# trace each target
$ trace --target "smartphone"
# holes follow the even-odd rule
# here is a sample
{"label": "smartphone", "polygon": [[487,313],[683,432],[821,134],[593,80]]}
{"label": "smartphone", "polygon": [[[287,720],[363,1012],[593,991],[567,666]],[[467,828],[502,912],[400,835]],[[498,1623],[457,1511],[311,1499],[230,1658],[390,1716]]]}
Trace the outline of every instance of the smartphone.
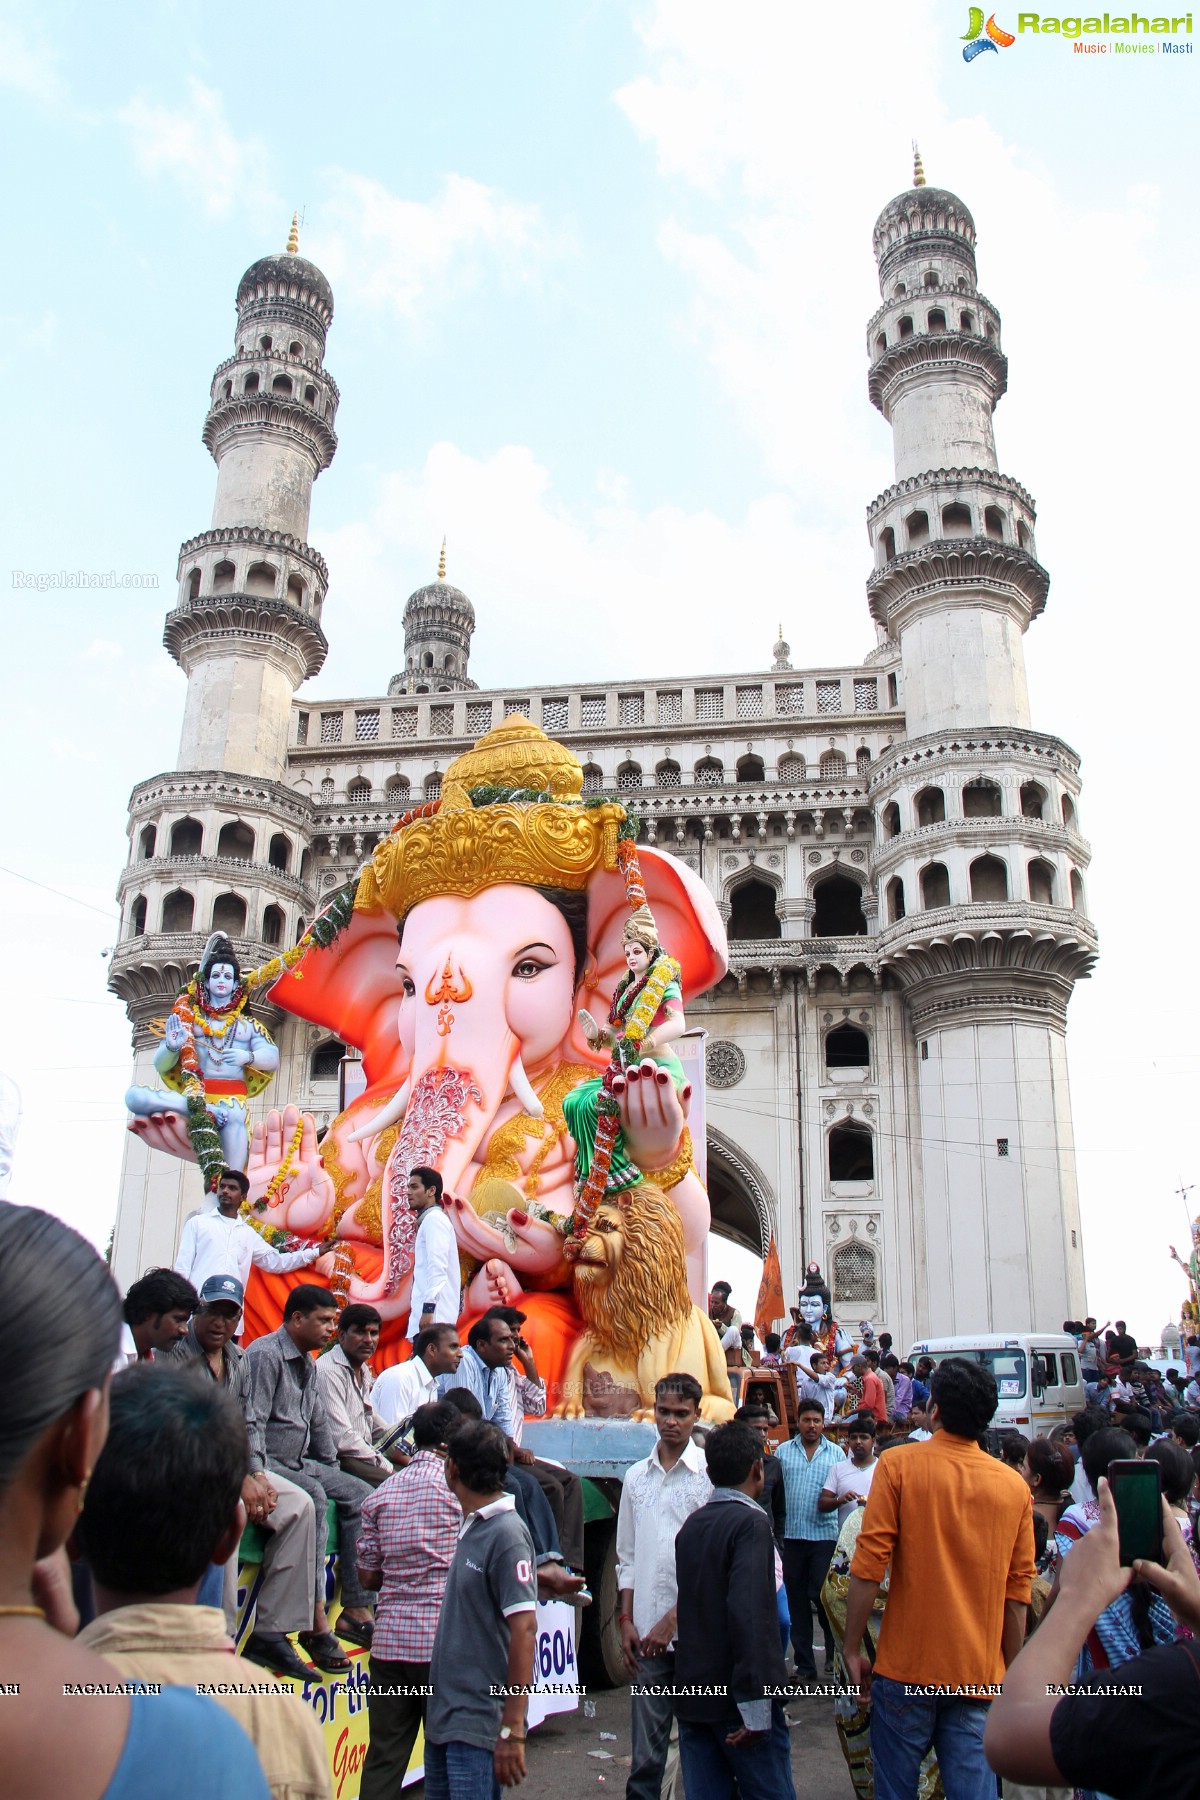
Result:
{"label": "smartphone", "polygon": [[1156,1461],[1114,1460],[1108,1465],[1107,1476],[1117,1513],[1119,1534],[1119,1559],[1122,1566],[1129,1567],[1137,1559],[1162,1563],[1161,1469]]}

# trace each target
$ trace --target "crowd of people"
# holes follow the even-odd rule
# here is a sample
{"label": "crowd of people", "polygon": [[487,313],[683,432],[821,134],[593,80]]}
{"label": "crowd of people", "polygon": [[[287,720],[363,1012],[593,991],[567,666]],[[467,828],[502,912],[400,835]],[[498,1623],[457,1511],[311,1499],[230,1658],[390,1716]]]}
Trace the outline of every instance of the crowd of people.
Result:
{"label": "crowd of people", "polygon": [[[120,1297],[105,1264],[75,1233],[45,1213],[0,1204],[0,1342],[10,1374],[0,1415],[0,1695],[33,1697],[36,1710],[0,1705],[0,1749],[9,1792],[34,1800],[147,1800],[169,1782],[179,1800],[327,1800],[332,1788],[324,1741],[312,1710],[279,1676],[347,1672],[347,1646],[369,1652],[369,1746],[360,1779],[364,1800],[396,1796],[423,1727],[425,1792],[434,1800],[487,1800],[522,1780],[539,1597],[584,1602],[582,1484],[522,1446],[523,1420],[546,1412],[546,1391],[518,1309],[496,1306],[473,1323],[463,1346],[432,1277],[409,1359],[371,1380],[380,1315],[308,1281],[290,1290],[280,1328],[240,1346],[244,1263],[228,1230],[229,1266],[152,1270]],[[789,1432],[753,1388],[729,1424],[702,1426],[700,1385],[688,1374],[668,1374],[655,1387],[653,1449],[625,1473],[616,1525],[618,1637],[632,1686],[629,1800],[659,1800],[676,1755],[687,1800],[792,1800],[795,1703],[830,1694],[857,1795],[988,1800],[1020,1783],[1117,1797],[1195,1792],[1189,1704],[1200,1675],[1200,1567],[1195,1526],[1200,1422],[1191,1408],[1120,1408],[1102,1373],[1088,1407],[1045,1438],[992,1430],[998,1391],[989,1369],[965,1357],[905,1366],[882,1339],[839,1370],[807,1357]],[[1153,1468],[1162,1499],[1161,1558],[1123,1560],[1108,1471],[1137,1460]],[[254,1628],[235,1663],[236,1559],[247,1519],[260,1530],[262,1565]],[[341,1610],[329,1618],[326,1520],[336,1516]],[[1137,1350],[1119,1379],[1133,1388]],[[434,1172],[416,1171],[436,1200]]]}

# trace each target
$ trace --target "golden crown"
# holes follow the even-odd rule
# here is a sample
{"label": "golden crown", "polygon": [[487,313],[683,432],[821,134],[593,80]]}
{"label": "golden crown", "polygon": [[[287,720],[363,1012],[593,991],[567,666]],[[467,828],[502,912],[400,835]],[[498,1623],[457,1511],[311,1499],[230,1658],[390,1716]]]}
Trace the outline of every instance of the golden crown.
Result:
{"label": "golden crown", "polygon": [[[586,808],[581,802],[583,771],[576,757],[519,714],[513,714],[450,764],[443,781],[440,807],[435,814],[398,825],[377,847],[360,880],[355,907],[361,910],[387,909],[399,919],[422,900],[443,895],[470,897],[489,887],[505,884],[584,890],[597,868],[615,869],[618,831],[626,816],[624,807],[612,802]],[[497,800],[474,806],[470,791],[491,788],[550,794],[549,800]]]}

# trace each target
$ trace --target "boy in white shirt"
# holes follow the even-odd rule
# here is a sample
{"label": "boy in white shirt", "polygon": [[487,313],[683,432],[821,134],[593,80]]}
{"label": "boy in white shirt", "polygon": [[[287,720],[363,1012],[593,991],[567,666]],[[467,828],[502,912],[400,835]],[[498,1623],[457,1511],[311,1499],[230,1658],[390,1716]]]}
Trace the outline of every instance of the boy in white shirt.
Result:
{"label": "boy in white shirt", "polygon": [[813,1352],[808,1373],[799,1373],[797,1379],[798,1397],[800,1401],[808,1399],[814,1400],[823,1407],[826,1422],[832,1419],[838,1396],[838,1378],[829,1368],[829,1359],[822,1352]]}

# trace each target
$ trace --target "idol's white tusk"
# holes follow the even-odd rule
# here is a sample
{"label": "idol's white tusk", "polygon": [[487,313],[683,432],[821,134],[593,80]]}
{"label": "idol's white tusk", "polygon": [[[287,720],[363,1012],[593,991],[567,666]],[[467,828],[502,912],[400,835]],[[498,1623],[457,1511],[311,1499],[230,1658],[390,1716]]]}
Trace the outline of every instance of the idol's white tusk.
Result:
{"label": "idol's white tusk", "polygon": [[521,1104],[527,1114],[535,1118],[542,1118],[544,1109],[534,1090],[518,1053],[510,1071],[509,1085],[512,1092]]}
{"label": "idol's white tusk", "polygon": [[386,1128],[402,1119],[410,1096],[411,1076],[403,1084],[393,1098],[383,1110],[348,1136],[348,1142],[360,1142],[381,1132]]}

